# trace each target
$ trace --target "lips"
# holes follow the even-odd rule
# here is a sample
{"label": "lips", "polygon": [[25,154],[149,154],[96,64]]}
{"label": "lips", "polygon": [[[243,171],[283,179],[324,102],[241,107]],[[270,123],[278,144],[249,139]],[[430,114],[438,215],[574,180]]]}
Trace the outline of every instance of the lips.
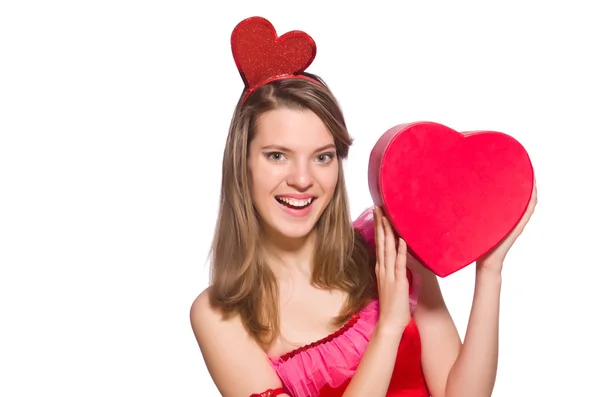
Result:
{"label": "lips", "polygon": [[279,195],[274,198],[281,204],[289,208],[296,209],[302,209],[306,208],[312,204],[316,198],[315,196],[311,196],[303,195],[302,196],[296,195]]}

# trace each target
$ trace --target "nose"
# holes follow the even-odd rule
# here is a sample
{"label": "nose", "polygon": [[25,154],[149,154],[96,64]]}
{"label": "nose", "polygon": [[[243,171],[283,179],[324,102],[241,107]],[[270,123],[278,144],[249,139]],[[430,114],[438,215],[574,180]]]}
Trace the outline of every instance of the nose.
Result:
{"label": "nose", "polygon": [[308,162],[303,160],[298,160],[291,163],[290,169],[287,180],[288,185],[297,189],[300,191],[304,191],[310,188],[313,184],[313,177],[311,171],[310,166]]}

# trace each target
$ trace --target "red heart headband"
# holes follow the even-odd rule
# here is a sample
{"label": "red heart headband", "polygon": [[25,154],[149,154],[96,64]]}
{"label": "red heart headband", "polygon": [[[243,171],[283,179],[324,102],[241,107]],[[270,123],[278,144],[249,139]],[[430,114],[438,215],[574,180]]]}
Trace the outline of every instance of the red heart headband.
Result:
{"label": "red heart headband", "polygon": [[312,62],[316,55],[316,45],[313,39],[303,31],[291,31],[278,37],[273,25],[263,17],[250,17],[237,24],[232,33],[231,42],[233,57],[246,88],[247,92],[243,99],[242,104],[258,88],[272,81],[288,78],[298,78],[307,80],[320,84],[319,82],[307,76],[301,74]]}

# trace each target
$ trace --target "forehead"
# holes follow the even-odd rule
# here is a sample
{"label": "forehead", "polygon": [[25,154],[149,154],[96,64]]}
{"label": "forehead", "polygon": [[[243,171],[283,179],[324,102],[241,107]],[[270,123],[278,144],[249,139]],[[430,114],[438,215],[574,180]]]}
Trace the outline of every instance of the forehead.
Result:
{"label": "forehead", "polygon": [[310,150],[334,143],[333,137],[321,119],[313,112],[309,110],[301,109],[278,108],[267,112],[261,115],[257,121],[257,129],[254,140],[259,146],[274,145],[283,146],[295,151]]}

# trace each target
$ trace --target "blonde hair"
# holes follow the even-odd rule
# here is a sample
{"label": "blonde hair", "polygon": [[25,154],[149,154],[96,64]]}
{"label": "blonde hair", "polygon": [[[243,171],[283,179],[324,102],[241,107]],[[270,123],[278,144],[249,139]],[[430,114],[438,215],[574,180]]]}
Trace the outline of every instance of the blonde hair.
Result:
{"label": "blonde hair", "polygon": [[[282,107],[307,109],[319,116],[333,136],[338,159],[346,159],[352,142],[347,130],[342,112],[335,98],[322,80],[313,75],[308,75],[323,83],[319,84],[300,79],[286,79],[272,82],[258,89],[242,105],[241,98],[234,112],[224,151],[222,171],[221,200],[211,253],[212,257],[210,301],[225,314],[239,314],[243,323],[251,335],[261,343],[268,344],[279,334],[278,291],[275,277],[267,263],[260,242],[261,230],[251,197],[247,159],[249,145],[256,133],[257,118],[265,112]],[[375,296],[375,278],[372,267],[373,258],[365,242],[352,225],[343,170],[340,162],[337,185],[331,201],[316,224],[316,242],[312,283],[323,288],[338,289],[347,293],[347,299],[338,317],[334,319],[334,324],[341,325]]]}

